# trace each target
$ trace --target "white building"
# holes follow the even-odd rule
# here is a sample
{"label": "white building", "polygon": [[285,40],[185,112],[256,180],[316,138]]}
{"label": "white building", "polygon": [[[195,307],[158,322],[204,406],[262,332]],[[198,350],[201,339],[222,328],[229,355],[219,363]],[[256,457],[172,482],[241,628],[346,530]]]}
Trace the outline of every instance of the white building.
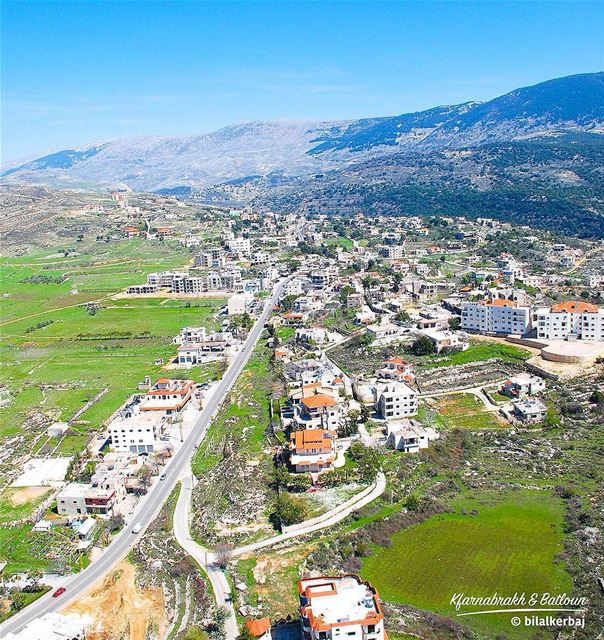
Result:
{"label": "white building", "polygon": [[467,302],[462,305],[461,322],[461,327],[465,330],[487,333],[497,333],[523,335],[527,334],[531,329],[531,311],[529,306],[519,306],[514,302],[502,299],[497,299],[490,303],[484,301],[478,302]]}
{"label": "white building", "polygon": [[375,390],[375,407],[377,412],[385,419],[395,419],[409,417],[416,415],[418,411],[418,393],[412,388],[404,382],[389,382],[387,383],[377,383]]}
{"label": "white building", "polygon": [[604,341],[604,308],[600,308],[595,305],[580,301],[569,301],[557,304],[549,308],[541,308],[537,310],[536,315],[537,338],[548,340],[557,340],[578,339],[590,341]]}
{"label": "white building", "polygon": [[194,342],[201,342],[206,340],[207,333],[205,327],[184,327],[179,333],[173,340],[173,344],[180,344]]}
{"label": "white building", "polygon": [[419,423],[412,420],[404,419],[398,420],[388,421],[387,425],[386,442],[387,446],[396,450],[412,453],[416,453],[421,449],[427,448],[432,440],[438,439],[439,435],[435,430],[425,428]]}
{"label": "white building", "polygon": [[249,238],[237,237],[239,238],[234,238],[228,241],[228,247],[231,252],[236,254],[240,256],[249,256],[251,252],[251,241]]}
{"label": "white building", "polygon": [[513,412],[520,421],[526,424],[536,424],[544,421],[547,414],[547,406],[537,399],[532,398],[515,401],[513,403]]}
{"label": "white building", "polygon": [[228,314],[229,316],[236,315],[240,315],[245,314],[247,307],[248,297],[242,294],[235,294],[237,295],[230,296],[227,303]]}
{"label": "white building", "polygon": [[320,577],[301,579],[298,584],[302,633],[303,640],[383,640],[386,635],[384,629],[384,619],[378,594],[368,582],[364,582],[356,575],[349,574],[337,577]]}
{"label": "white building", "polygon": [[545,390],[546,386],[544,379],[528,372],[524,372],[505,381],[502,387],[502,393],[513,398],[520,399],[530,396]]}
{"label": "white building", "polygon": [[463,351],[469,348],[469,342],[462,340],[458,334],[452,331],[447,330],[427,329],[419,332],[424,336],[431,340],[435,347],[438,354],[439,353],[444,350],[457,351]]}

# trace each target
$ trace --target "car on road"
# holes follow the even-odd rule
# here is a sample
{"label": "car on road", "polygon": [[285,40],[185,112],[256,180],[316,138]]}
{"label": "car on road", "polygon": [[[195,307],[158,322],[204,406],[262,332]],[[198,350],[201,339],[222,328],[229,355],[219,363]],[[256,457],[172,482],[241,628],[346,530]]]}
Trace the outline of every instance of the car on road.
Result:
{"label": "car on road", "polygon": [[162,481],[166,479],[166,473],[162,473],[159,478],[161,482]]}
{"label": "car on road", "polygon": [[57,589],[52,595],[53,598],[56,598],[62,595],[66,590],[66,588],[65,587],[61,587]]}
{"label": "car on road", "polygon": [[133,528],[132,531],[133,534],[138,534],[142,529],[142,523],[138,522],[140,523],[136,523]]}

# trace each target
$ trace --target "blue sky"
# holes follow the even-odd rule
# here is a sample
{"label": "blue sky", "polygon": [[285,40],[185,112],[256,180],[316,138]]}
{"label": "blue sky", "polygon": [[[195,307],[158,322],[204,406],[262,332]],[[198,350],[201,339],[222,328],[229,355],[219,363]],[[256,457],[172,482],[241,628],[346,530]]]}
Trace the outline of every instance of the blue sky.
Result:
{"label": "blue sky", "polygon": [[338,2],[236,2],[112,1],[58,2],[2,1],[2,156],[5,161],[111,138],[135,135],[172,135],[208,132],[233,122],[269,118],[330,119],[399,114],[443,104],[490,99],[515,88],[561,76],[604,69],[604,3],[564,2]]}

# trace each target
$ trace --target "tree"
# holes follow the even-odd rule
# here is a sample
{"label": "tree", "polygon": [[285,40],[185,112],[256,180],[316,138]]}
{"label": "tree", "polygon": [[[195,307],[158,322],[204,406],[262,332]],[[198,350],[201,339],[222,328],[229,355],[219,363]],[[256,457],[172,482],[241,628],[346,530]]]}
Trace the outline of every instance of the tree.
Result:
{"label": "tree", "polygon": [[398,322],[409,322],[411,319],[409,313],[405,310],[401,310],[394,316],[394,320]]}
{"label": "tree", "polygon": [[307,505],[301,498],[297,498],[286,493],[282,492],[276,496],[273,502],[270,517],[271,521],[279,528],[301,522],[307,517]]}
{"label": "tree", "polygon": [[450,331],[451,330],[457,330],[461,328],[461,318],[458,316],[454,316],[449,319],[449,323],[448,323]]}
{"label": "tree", "polygon": [[233,550],[231,545],[225,544],[219,546],[216,551],[216,558],[215,562],[220,568],[224,570],[227,566],[232,557]]}
{"label": "tree", "polygon": [[349,437],[358,433],[358,421],[360,416],[360,412],[356,410],[351,410],[344,421],[340,425],[338,428],[338,437],[342,438]]}
{"label": "tree", "polygon": [[354,442],[349,449],[350,454],[357,464],[361,476],[366,480],[374,480],[380,468],[380,460],[378,452],[376,450],[366,446],[359,442]]}
{"label": "tree", "polygon": [[436,353],[436,346],[433,341],[426,336],[421,336],[412,344],[411,349],[412,353],[419,356],[428,355]]}

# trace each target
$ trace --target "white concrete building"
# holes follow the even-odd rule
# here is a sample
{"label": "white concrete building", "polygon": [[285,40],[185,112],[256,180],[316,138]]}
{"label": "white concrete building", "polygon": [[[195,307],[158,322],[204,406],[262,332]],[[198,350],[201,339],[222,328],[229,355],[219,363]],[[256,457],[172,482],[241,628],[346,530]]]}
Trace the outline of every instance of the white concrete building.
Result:
{"label": "white concrete building", "polygon": [[477,302],[467,302],[462,305],[461,322],[461,327],[465,330],[487,333],[495,333],[525,335],[531,330],[531,309],[527,306],[519,306],[510,300],[497,299],[490,303],[485,301]]}
{"label": "white concrete building", "polygon": [[384,619],[378,594],[372,586],[355,575],[349,574],[337,577],[320,577],[301,579],[298,584],[302,633],[303,640],[382,640],[386,637],[384,627]]}
{"label": "white concrete building", "polygon": [[386,383],[378,383],[375,388],[375,410],[385,419],[395,419],[409,417],[416,415],[418,411],[418,393],[412,388],[404,382],[390,382]]}
{"label": "white concrete building", "polygon": [[402,420],[395,420],[387,422],[386,443],[387,446],[396,450],[412,453],[416,453],[421,449],[427,448],[432,440],[438,439],[439,435],[435,430],[426,428],[419,423],[412,420],[404,419]]}
{"label": "white concrete building", "polygon": [[548,340],[558,340],[579,339],[589,341],[604,341],[604,308],[600,308],[596,305],[580,301],[570,301],[557,304],[549,308],[541,308],[537,310],[535,315],[536,319],[537,338]]}

